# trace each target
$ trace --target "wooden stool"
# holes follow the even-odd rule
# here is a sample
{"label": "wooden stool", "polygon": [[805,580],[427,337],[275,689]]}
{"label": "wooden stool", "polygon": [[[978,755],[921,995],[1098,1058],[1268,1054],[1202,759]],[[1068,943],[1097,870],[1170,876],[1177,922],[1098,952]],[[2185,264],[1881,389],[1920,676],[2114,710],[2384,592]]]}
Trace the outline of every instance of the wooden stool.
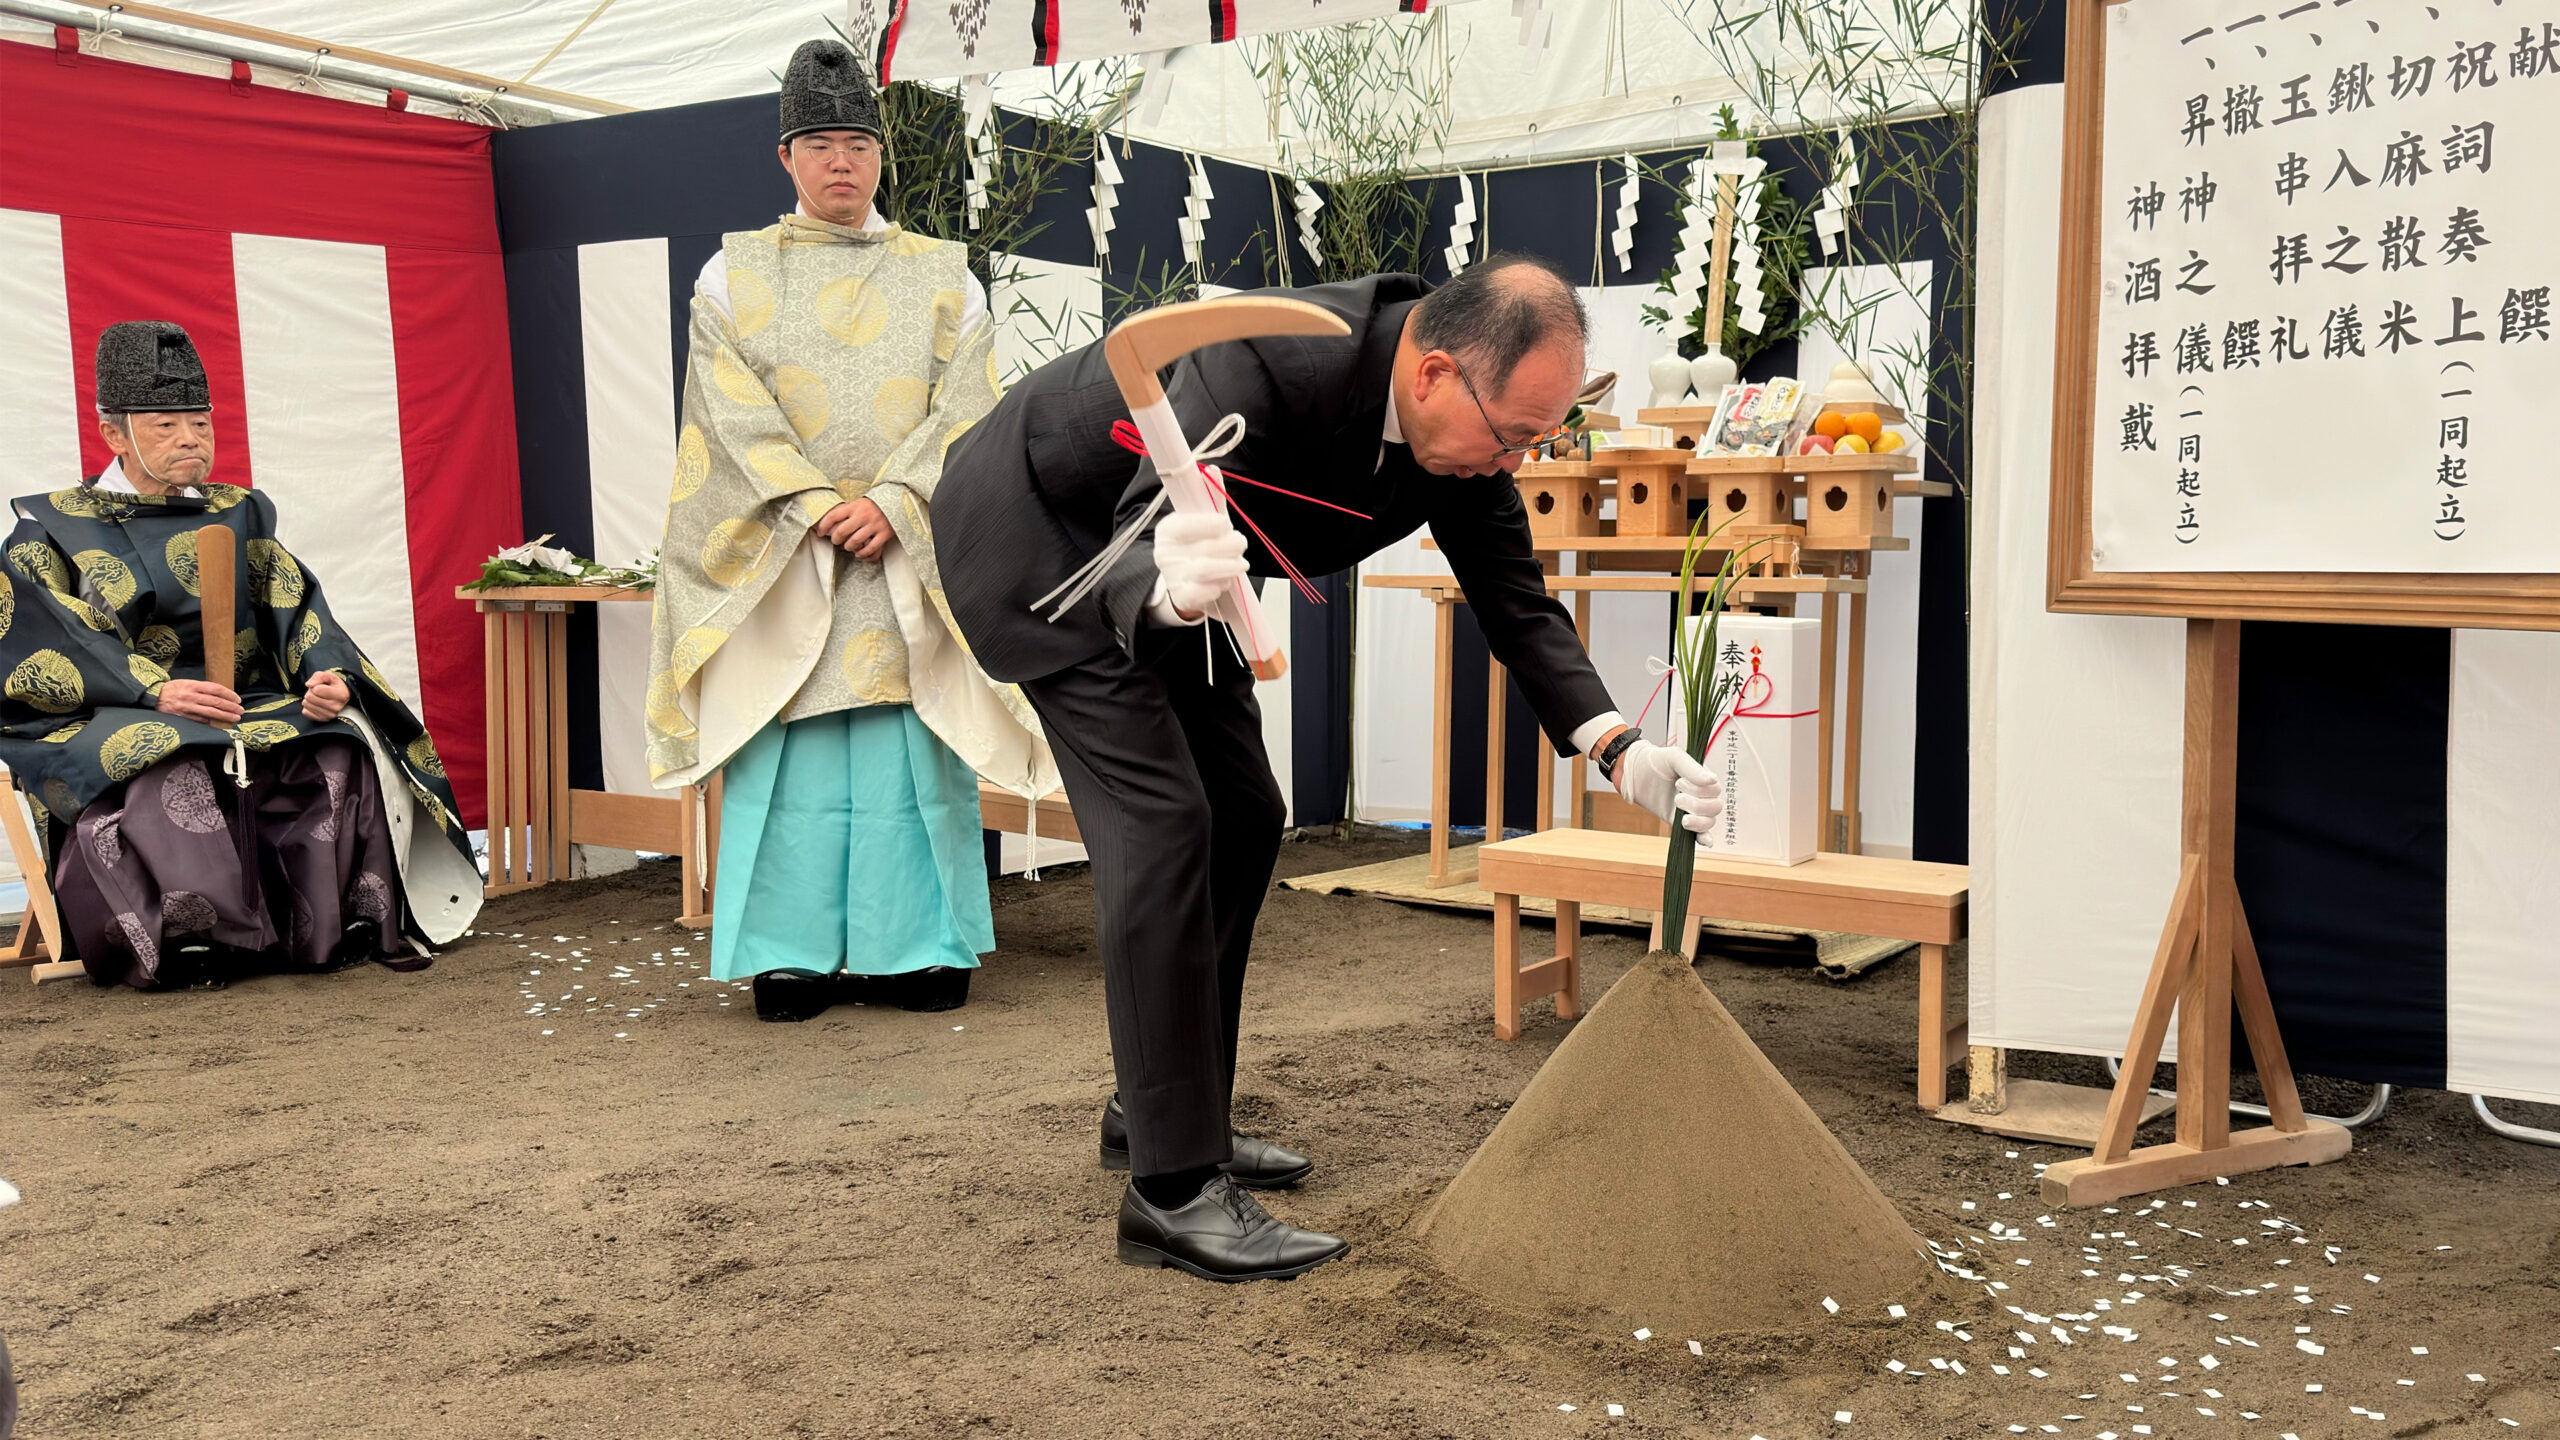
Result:
{"label": "wooden stool", "polygon": [[[1948,1101],[1947,1068],[1967,1059],[1967,1022],[1961,1013],[1950,1016],[1947,947],[1965,936],[1968,881],[1964,866],[1824,852],[1805,864],[1787,867],[1701,856],[1696,862],[1688,916],[1914,940],[1921,956],[1918,1104],[1932,1113]],[[1556,830],[1482,846],[1478,853],[1478,881],[1495,902],[1495,1032],[1506,1041],[1519,1034],[1521,1006],[1552,993],[1561,1019],[1579,1015],[1579,907],[1588,903],[1644,910],[1659,908],[1667,846],[1662,838],[1584,830]],[[1519,962],[1519,901],[1524,894],[1552,898],[1556,905],[1556,954],[1524,968]],[[1684,924],[1684,944],[1697,932]]]}
{"label": "wooden stool", "polygon": [[30,966],[32,983],[82,974],[85,968],[78,960],[61,960],[61,927],[46,860],[34,838],[23,805],[36,802],[19,787],[13,774],[7,776],[5,793],[0,793],[0,828],[5,828],[12,857],[20,872],[27,894],[26,906],[17,933],[5,948],[0,948],[0,968]]}

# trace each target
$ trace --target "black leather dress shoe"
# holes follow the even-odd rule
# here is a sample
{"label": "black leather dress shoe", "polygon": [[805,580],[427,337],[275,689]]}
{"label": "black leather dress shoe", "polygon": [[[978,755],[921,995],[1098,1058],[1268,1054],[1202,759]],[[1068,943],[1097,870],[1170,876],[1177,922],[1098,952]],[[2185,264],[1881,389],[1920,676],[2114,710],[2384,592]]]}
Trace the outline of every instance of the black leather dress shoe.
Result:
{"label": "black leather dress shoe", "polygon": [[1289,1280],[1347,1252],[1348,1244],[1336,1236],[1290,1226],[1272,1217],[1227,1174],[1214,1175],[1197,1198],[1168,1210],[1149,1203],[1133,1183],[1125,1191],[1118,1223],[1118,1253],[1122,1262],[1136,1266],[1177,1268],[1204,1279],[1228,1283],[1268,1279]]}
{"label": "black leather dress shoe", "polygon": [[838,977],[799,971],[777,970],[757,973],[753,978],[752,991],[755,1011],[759,1020],[770,1022],[802,1022],[819,1015],[842,999]]}
{"label": "black leather dress shoe", "polygon": [[920,970],[873,977],[870,981],[876,1000],[911,1012],[938,1013],[961,1008],[966,1002],[973,972],[972,968],[936,966]]}
{"label": "black leather dress shoe", "polygon": [[[1232,1159],[1219,1167],[1245,1189],[1269,1190],[1292,1187],[1312,1173],[1312,1160],[1277,1144],[1231,1130]],[[1100,1160],[1106,1171],[1128,1171],[1131,1167],[1125,1112],[1116,1094],[1108,1101],[1101,1123]]]}

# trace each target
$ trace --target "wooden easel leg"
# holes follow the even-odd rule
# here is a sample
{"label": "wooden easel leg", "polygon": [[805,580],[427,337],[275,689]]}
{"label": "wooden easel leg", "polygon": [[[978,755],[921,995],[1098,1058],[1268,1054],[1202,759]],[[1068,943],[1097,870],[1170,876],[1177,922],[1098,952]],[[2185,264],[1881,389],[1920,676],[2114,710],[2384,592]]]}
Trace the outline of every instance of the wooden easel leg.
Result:
{"label": "wooden easel leg", "polygon": [[1843,684],[1843,732],[1841,756],[1841,808],[1836,829],[1824,848],[1850,854],[1862,852],[1861,795],[1864,684],[1866,663],[1867,595],[1853,593],[1842,597],[1848,631],[1847,670]]}
{"label": "wooden easel leg", "polygon": [[1506,808],[1504,791],[1507,729],[1508,671],[1501,662],[1488,658],[1486,761],[1484,788],[1484,843],[1491,844],[1503,839]]}
{"label": "wooden easel leg", "polygon": [[1494,897],[1494,1018],[1497,1039],[1515,1040],[1520,1032],[1519,961],[1519,901],[1516,895],[1497,893]]}
{"label": "wooden easel leg", "polygon": [[[2087,1205],[2175,1185],[2284,1165],[2325,1163],[2347,1154],[2351,1138],[2343,1127],[2303,1117],[2232,878],[2236,831],[2236,769],[2240,622],[2228,620],[2189,621],[2185,735],[2185,795],[2181,877],[2098,1141],[2090,1158],[2053,1165],[2040,1184],[2048,1204]],[[2234,1133],[2229,1123],[2230,1017],[2235,998],[2268,1075],[2269,1108],[2276,1125]],[[2136,1150],[2130,1147],[2151,1075],[2173,1014],[2179,1026],[2177,1140]]]}
{"label": "wooden easel leg", "polygon": [[1693,914],[1685,918],[1681,928],[1679,950],[1682,957],[1694,963],[1697,958],[1702,926],[1702,917]]}
{"label": "wooden easel leg", "polygon": [[2263,972],[2243,908],[2235,891],[2231,900],[2234,946],[2234,993],[2244,1029],[2259,1074],[2272,1127],[2291,1134],[2305,1130],[2307,1123],[2265,982]]}
{"label": "wooden easel leg", "polygon": [[1452,883],[1449,866],[1450,788],[1451,746],[1452,742],[1454,614],[1452,601],[1434,598],[1434,682],[1432,722],[1432,763],[1429,866],[1425,886],[1438,889]]}
{"label": "wooden easel leg", "polygon": [[1817,705],[1817,780],[1820,799],[1817,809],[1820,820],[1818,849],[1832,851],[1833,780],[1837,713],[1835,709],[1839,643],[1839,596],[1827,594],[1821,596],[1819,643],[1821,666]]}

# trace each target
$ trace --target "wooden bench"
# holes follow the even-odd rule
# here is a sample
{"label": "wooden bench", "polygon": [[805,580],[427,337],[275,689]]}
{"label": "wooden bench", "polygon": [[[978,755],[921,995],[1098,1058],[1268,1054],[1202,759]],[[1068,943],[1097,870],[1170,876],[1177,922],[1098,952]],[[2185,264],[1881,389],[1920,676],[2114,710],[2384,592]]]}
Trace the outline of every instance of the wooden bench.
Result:
{"label": "wooden bench", "polygon": [[[1932,1112],[1947,1102],[1947,1068],[1965,1060],[1968,1030],[1962,1013],[1950,1013],[1946,949],[1965,935],[1968,882],[1965,866],[1823,852],[1806,864],[1789,867],[1701,857],[1697,862],[1688,915],[1917,941],[1921,958],[1918,1102]],[[1519,1034],[1521,1008],[1529,1001],[1552,993],[1560,1018],[1580,1015],[1579,930],[1582,904],[1603,904],[1650,912],[1661,904],[1666,842],[1662,838],[1583,830],[1554,830],[1483,846],[1478,853],[1478,884],[1494,896],[1495,940],[1494,1020],[1497,1036],[1508,1041]],[[1520,898],[1525,895],[1553,899],[1556,910],[1556,954],[1526,967],[1520,963]]]}
{"label": "wooden bench", "polygon": [[[1016,794],[982,782],[979,790],[983,829],[1014,835],[1026,834],[1029,819],[1024,799]],[[1046,838],[1082,844],[1081,834],[1063,790],[1043,797],[1038,803],[1038,834]]]}

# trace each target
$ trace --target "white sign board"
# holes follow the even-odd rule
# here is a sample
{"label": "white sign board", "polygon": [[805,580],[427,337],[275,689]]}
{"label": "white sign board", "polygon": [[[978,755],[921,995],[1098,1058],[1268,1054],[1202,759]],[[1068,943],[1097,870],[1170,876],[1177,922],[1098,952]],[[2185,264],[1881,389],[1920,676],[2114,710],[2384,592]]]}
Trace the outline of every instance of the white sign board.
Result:
{"label": "white sign board", "polygon": [[2560,130],[2560,3],[2391,0],[2134,0],[2108,7],[2100,201],[2101,261],[2091,526],[2097,572],[2300,571],[2382,573],[2549,573],[2560,568],[2560,351],[2551,304],[2560,273],[2560,192],[2549,181]]}

